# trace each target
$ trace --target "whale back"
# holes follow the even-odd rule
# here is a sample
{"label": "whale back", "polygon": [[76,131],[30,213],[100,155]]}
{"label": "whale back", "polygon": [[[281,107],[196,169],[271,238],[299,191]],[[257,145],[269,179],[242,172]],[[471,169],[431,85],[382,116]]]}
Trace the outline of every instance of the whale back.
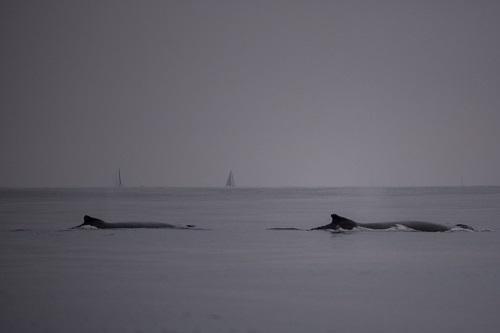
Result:
{"label": "whale back", "polygon": [[468,230],[474,231],[476,230],[472,227],[468,225],[464,224],[456,224],[456,228],[457,227]]}

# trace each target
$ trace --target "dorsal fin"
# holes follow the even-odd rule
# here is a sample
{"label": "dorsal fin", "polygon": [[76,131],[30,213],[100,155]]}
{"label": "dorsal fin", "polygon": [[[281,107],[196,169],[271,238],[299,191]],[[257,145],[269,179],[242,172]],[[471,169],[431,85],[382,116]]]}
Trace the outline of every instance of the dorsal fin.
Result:
{"label": "dorsal fin", "polygon": [[334,228],[335,229],[339,228],[339,227],[346,230],[350,230],[356,227],[357,223],[354,221],[339,215],[332,213],[331,216],[332,220],[331,224]]}
{"label": "dorsal fin", "polygon": [[85,223],[100,222],[105,222],[101,220],[90,216],[89,215],[85,215],[84,217],[84,221]]}

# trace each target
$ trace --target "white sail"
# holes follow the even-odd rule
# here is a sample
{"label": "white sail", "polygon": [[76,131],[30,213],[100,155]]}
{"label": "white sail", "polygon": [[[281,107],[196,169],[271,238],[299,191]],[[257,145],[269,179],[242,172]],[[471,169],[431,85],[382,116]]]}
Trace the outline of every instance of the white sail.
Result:
{"label": "white sail", "polygon": [[226,187],[233,187],[237,186],[235,184],[234,176],[232,170],[231,170],[228,176],[226,183]]}

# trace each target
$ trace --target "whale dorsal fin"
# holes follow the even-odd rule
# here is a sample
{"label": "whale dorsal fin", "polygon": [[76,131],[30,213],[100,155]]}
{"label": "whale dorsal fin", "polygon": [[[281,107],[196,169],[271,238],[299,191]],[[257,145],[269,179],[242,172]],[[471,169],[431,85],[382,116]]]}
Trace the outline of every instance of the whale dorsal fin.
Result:
{"label": "whale dorsal fin", "polygon": [[83,219],[84,221],[85,222],[72,228],[77,228],[81,227],[85,225],[90,225],[95,227],[99,227],[99,225],[104,225],[105,223],[105,222],[99,219],[86,215],[85,214]]}
{"label": "whale dorsal fin", "polygon": [[339,228],[339,227],[343,229],[350,230],[356,227],[357,223],[352,220],[349,219],[341,216],[334,213],[332,213],[331,216],[332,220],[331,224],[335,229]]}
{"label": "whale dorsal fin", "polygon": [[105,222],[101,220],[88,215],[85,215],[84,217],[84,221],[85,223],[89,223],[89,224],[93,222]]}

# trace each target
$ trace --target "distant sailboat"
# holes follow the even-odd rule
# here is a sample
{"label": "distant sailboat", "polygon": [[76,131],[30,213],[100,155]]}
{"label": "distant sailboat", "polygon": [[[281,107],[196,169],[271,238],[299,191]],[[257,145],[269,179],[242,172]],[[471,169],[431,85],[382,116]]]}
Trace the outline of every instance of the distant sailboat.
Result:
{"label": "distant sailboat", "polygon": [[236,186],[233,173],[232,170],[231,170],[228,176],[226,183],[226,188],[231,188]]}
{"label": "distant sailboat", "polygon": [[121,171],[122,170],[118,169],[117,182],[117,187],[121,187],[123,186],[122,181],[121,175]]}

